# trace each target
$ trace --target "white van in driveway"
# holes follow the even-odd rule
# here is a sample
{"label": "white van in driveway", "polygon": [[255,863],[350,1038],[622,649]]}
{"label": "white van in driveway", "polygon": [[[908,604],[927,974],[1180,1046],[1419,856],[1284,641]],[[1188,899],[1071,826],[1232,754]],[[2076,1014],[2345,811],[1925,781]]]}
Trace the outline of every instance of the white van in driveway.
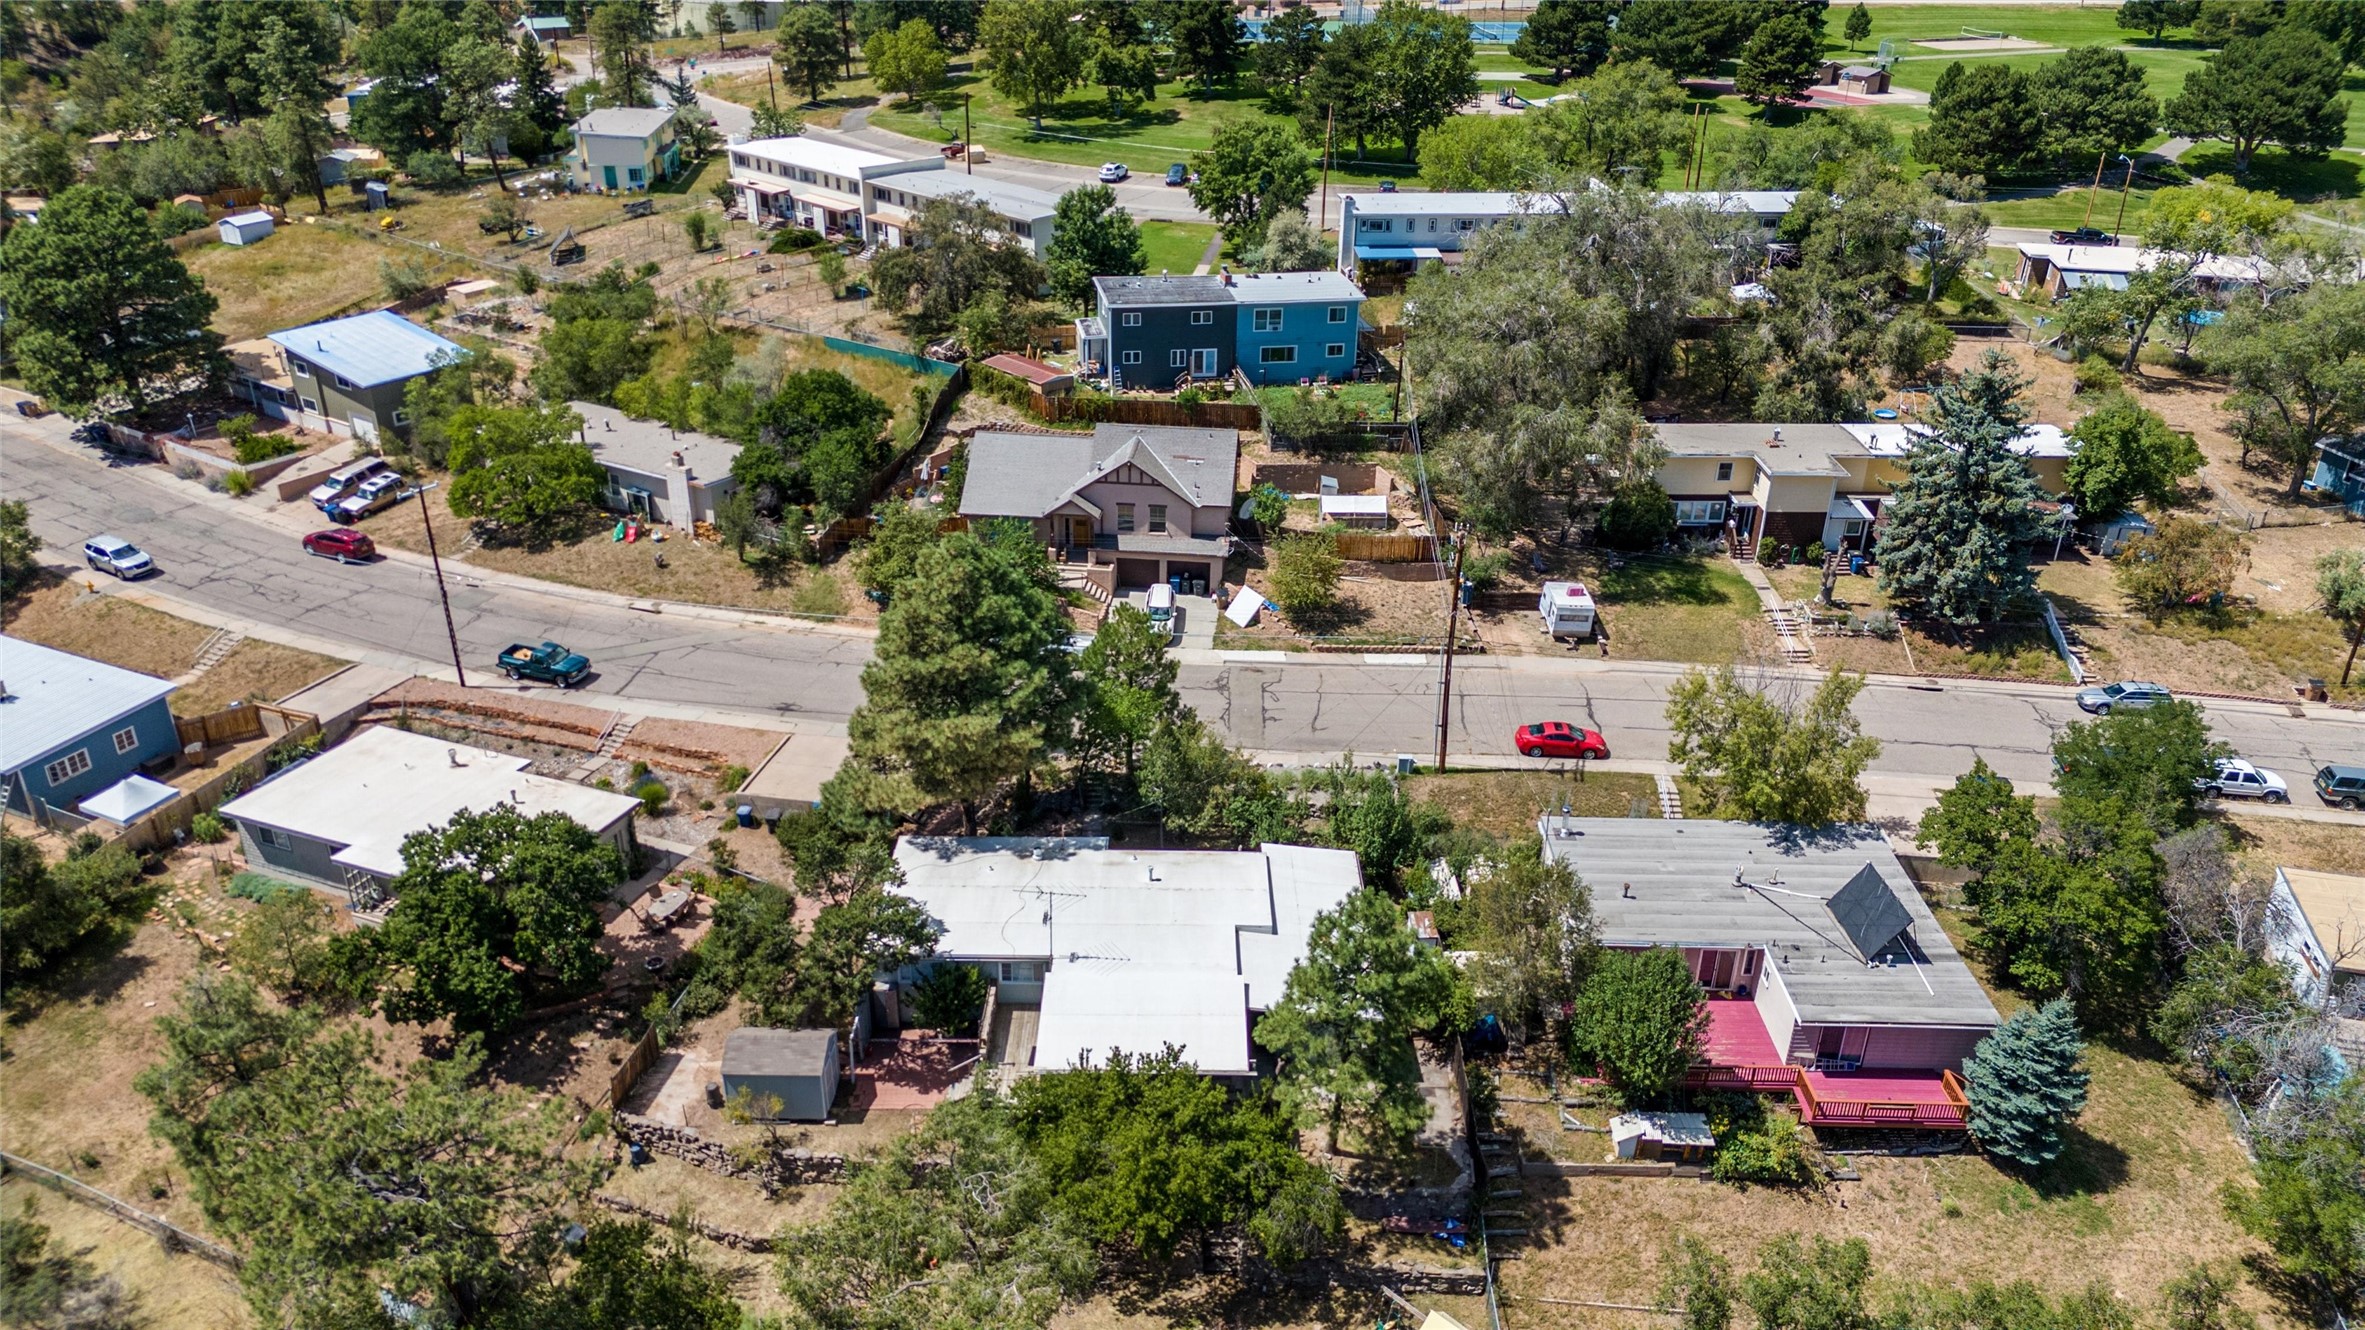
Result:
{"label": "white van in driveway", "polygon": [[1170,584],[1161,582],[1153,585],[1148,592],[1144,603],[1152,621],[1163,625],[1171,623],[1175,615],[1175,592]]}
{"label": "white van in driveway", "polygon": [[393,473],[390,465],[383,457],[371,457],[350,464],[331,473],[325,480],[310,491],[308,497],[315,506],[325,513],[340,501],[349,496],[366,480],[374,476]]}

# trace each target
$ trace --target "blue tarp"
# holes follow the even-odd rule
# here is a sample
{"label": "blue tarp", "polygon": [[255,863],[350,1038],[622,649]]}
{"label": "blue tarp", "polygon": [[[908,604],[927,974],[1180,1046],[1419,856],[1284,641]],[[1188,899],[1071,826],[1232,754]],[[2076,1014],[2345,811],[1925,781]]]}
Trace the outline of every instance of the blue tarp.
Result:
{"label": "blue tarp", "polygon": [[1442,251],[1434,247],[1416,247],[1359,244],[1354,247],[1357,259],[1365,261],[1408,261],[1433,260],[1441,257]]}

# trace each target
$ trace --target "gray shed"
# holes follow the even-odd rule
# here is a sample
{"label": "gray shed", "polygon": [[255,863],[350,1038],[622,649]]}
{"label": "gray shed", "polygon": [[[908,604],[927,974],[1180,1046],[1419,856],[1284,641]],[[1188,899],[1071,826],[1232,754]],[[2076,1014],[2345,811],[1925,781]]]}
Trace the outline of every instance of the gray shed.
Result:
{"label": "gray shed", "polygon": [[222,243],[233,245],[245,245],[273,234],[274,224],[272,216],[267,212],[256,210],[224,216],[217,225]]}
{"label": "gray shed", "polygon": [[836,1031],[825,1029],[781,1029],[742,1027],[728,1035],[721,1066],[722,1088],[727,1099],[744,1087],[754,1094],[775,1096],[780,1100],[779,1120],[820,1121],[829,1117],[839,1078]]}

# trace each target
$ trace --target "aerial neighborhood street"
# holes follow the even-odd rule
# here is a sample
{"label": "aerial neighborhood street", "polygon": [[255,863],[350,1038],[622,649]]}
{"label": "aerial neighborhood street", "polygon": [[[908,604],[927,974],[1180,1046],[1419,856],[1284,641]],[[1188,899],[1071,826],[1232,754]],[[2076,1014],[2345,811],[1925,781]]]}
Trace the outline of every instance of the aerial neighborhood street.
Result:
{"label": "aerial neighborhood street", "polygon": [[0,1323],[51,1328],[370,1326],[500,1330],[1545,1330],[2351,1330],[2365,1309],[2365,2],[2261,0],[14,0],[0,6]]}

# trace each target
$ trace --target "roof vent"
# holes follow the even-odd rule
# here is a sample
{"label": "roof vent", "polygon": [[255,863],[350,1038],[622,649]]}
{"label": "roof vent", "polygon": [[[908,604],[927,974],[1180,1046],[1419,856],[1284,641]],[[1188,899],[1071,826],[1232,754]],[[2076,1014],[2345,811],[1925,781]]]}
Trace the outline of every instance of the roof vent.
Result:
{"label": "roof vent", "polygon": [[447,749],[447,758],[450,766],[454,768],[465,767],[464,763],[459,759],[456,747]]}
{"label": "roof vent", "polygon": [[1630,882],[1622,883],[1622,889],[1621,894],[1622,898],[1630,900],[1635,899],[1634,891]]}

